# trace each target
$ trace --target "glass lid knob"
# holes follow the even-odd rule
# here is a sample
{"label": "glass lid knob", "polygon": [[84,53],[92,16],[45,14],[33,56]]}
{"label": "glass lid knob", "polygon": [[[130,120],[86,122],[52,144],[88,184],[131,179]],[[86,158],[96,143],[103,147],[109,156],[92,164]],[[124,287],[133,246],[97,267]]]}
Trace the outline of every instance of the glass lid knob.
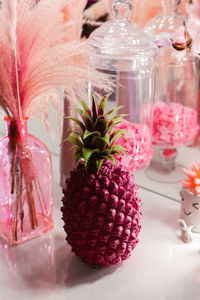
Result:
{"label": "glass lid knob", "polygon": [[132,9],[133,7],[131,1],[125,0],[114,0],[116,1],[112,1],[111,9],[111,13],[115,21],[122,22],[130,20]]}

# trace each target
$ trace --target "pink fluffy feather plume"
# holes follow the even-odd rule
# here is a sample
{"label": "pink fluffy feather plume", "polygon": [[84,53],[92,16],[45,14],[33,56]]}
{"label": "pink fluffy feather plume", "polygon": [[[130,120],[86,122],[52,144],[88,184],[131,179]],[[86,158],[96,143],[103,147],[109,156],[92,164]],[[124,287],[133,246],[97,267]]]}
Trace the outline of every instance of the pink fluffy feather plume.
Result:
{"label": "pink fluffy feather plume", "polygon": [[[47,97],[54,88],[55,93],[58,87],[64,87],[68,95],[69,99],[74,99],[74,91],[78,90],[80,95],[85,93],[88,82],[100,88],[108,89],[109,82],[97,71],[88,69],[88,59],[89,49],[85,42],[77,40],[80,31],[81,21],[80,17],[86,1],[68,0],[41,0],[36,5],[34,0],[18,0],[17,12],[16,9],[16,0],[12,0],[3,2],[0,12],[0,72],[0,95],[1,99],[0,104],[10,117],[19,118],[19,112],[17,100],[18,91],[22,117],[26,116],[29,112],[29,107],[32,114],[38,114],[38,105],[42,105],[44,112],[43,116],[40,108],[40,118],[46,119],[46,111],[48,111],[49,101],[54,100],[55,106],[55,97]],[[11,40],[12,33],[15,38],[15,51]],[[17,65],[17,75],[15,71],[15,54]],[[14,24],[14,31],[10,24]],[[38,101],[41,96],[42,101]]]}

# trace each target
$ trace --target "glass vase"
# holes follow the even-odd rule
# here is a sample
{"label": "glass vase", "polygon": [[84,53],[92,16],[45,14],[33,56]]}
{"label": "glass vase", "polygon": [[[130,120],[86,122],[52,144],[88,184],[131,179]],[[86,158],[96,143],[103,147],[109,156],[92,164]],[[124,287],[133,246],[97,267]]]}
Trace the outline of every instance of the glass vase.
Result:
{"label": "glass vase", "polygon": [[[111,20],[105,23],[91,34],[88,43],[92,46],[93,50],[90,59],[90,66],[107,75],[113,83],[113,91],[108,100],[108,110],[121,106],[120,113],[125,115],[123,122],[115,127],[115,129],[122,129],[128,132],[128,138],[122,137],[116,140],[116,144],[121,145],[125,148],[128,155],[122,157],[116,157],[128,171],[134,172],[138,169],[148,166],[153,155],[153,151],[151,138],[152,130],[152,105],[154,98],[156,69],[156,47],[149,37],[135,23],[131,22],[130,18],[132,11],[132,7],[135,1],[109,0],[109,4]],[[97,93],[104,95],[105,91],[98,90]]]}
{"label": "glass vase", "polygon": [[5,118],[6,123],[7,135],[0,139],[0,227],[0,236],[12,245],[17,245],[36,237],[53,228],[53,195],[52,172],[52,165],[50,153],[45,145],[37,138],[27,133],[27,119],[16,120]]}
{"label": "glass vase", "polygon": [[145,25],[144,29],[147,34],[152,38],[159,48],[163,48],[167,46],[167,45],[171,45],[170,39],[174,32],[178,27],[183,25],[187,18],[186,15],[179,12],[179,8],[180,0],[161,0],[162,11],[153,18]]}
{"label": "glass vase", "polygon": [[177,0],[162,0],[162,5],[163,9],[162,13],[158,15],[145,26],[145,31],[152,39],[158,47],[158,54],[157,58],[158,66],[158,70],[156,80],[155,102],[153,108],[154,113],[153,118],[153,126],[152,143],[158,150],[159,160],[153,162],[147,171],[147,175],[152,179],[159,182],[170,183],[180,182],[183,177],[182,166],[176,163],[177,152],[177,148],[183,146],[190,144],[195,138],[199,130],[198,117],[198,66],[197,61],[194,56],[186,52],[181,53],[173,49],[171,39],[175,31],[184,24],[186,17],[178,12],[178,4],[181,2]]}

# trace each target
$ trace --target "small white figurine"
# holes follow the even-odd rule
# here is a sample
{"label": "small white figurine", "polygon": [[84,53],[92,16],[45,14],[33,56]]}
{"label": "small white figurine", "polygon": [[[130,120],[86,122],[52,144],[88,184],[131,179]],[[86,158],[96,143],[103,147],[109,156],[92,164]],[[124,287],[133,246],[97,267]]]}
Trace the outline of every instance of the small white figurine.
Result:
{"label": "small white figurine", "polygon": [[192,240],[192,231],[191,233],[193,226],[194,225],[190,226],[187,226],[186,222],[182,219],[179,220],[181,227],[181,239],[186,243],[190,243]]}

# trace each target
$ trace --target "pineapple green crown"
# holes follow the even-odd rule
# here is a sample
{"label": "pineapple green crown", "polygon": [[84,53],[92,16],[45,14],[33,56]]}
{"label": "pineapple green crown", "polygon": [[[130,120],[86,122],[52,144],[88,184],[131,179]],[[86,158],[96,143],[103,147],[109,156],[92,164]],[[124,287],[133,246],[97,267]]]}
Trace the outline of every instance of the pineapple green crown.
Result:
{"label": "pineapple green crown", "polygon": [[105,111],[106,106],[109,95],[104,96],[99,102],[96,98],[92,93],[92,108],[90,109],[86,103],[86,102],[81,99],[79,99],[82,108],[75,108],[75,110],[78,114],[80,116],[80,120],[72,117],[67,117],[75,122],[78,127],[74,128],[74,131],[68,136],[66,140],[74,144],[76,150],[74,158],[75,162],[78,162],[82,157],[84,160],[86,169],[94,166],[99,170],[105,158],[115,163],[115,155],[122,156],[122,153],[126,153],[125,148],[120,145],[116,145],[115,143],[122,134],[127,132],[119,129],[114,131],[114,127],[119,124],[125,115],[115,115],[121,107],[118,107],[106,112]]}

